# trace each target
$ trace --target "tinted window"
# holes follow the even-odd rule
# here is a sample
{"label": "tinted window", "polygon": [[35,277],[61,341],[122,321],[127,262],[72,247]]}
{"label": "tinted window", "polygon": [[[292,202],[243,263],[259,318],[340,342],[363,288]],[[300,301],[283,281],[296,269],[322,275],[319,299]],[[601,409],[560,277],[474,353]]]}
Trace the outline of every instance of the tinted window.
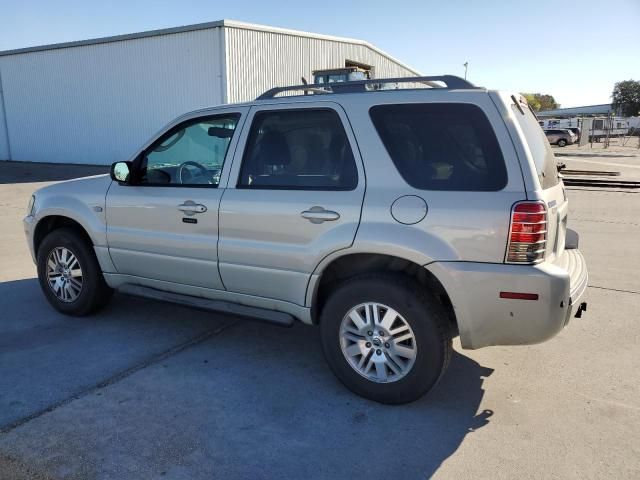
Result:
{"label": "tinted window", "polygon": [[281,110],[256,113],[248,138],[238,185],[245,188],[290,189],[351,190],[357,186],[357,171],[352,151],[340,119],[335,111],[327,109],[303,109],[299,110]]}
{"label": "tinted window", "polygon": [[548,140],[539,126],[534,115],[526,105],[521,105],[522,111],[513,103],[512,109],[517,120],[524,134],[527,143],[532,154],[540,185],[544,189],[554,186],[558,183],[558,175],[555,157]]}
{"label": "tinted window", "polygon": [[480,108],[467,104],[435,104],[422,104],[382,105],[371,108],[370,115],[387,151],[401,175],[408,184],[416,188],[430,190],[477,191],[495,191],[504,188],[508,179],[503,157],[494,132],[488,120]]}
{"label": "tinted window", "polygon": [[186,186],[201,185],[218,185],[224,160],[239,117],[239,115],[212,117],[188,122],[170,130],[151,146],[143,155],[140,173],[140,184],[155,185],[182,185]]}

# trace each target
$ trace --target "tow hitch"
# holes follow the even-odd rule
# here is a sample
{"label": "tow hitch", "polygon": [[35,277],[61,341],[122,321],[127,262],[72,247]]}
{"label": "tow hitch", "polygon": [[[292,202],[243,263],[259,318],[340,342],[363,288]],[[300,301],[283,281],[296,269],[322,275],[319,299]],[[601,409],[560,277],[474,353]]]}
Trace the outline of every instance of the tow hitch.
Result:
{"label": "tow hitch", "polygon": [[578,307],[576,312],[575,314],[575,318],[580,318],[582,317],[582,313],[587,311],[587,302],[582,302]]}

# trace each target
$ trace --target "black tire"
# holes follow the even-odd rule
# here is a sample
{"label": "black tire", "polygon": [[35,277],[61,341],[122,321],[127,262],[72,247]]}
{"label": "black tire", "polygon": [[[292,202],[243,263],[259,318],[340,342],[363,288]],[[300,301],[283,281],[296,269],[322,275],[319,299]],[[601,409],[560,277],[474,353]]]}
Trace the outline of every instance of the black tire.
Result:
{"label": "black tire", "polygon": [[[447,317],[440,304],[425,288],[408,278],[401,275],[383,274],[366,274],[346,280],[335,288],[328,299],[321,313],[320,322],[322,345],[325,357],[332,371],[345,386],[358,395],[384,404],[400,404],[417,400],[428,392],[437,384],[447,367],[452,353],[452,340],[449,331]],[[370,380],[358,372],[350,365],[342,351],[340,344],[340,328],[342,320],[353,307],[366,302],[376,302],[392,308],[398,312],[410,326],[414,333],[417,352],[413,366],[405,376],[394,382],[380,383]]]}
{"label": "black tire", "polygon": [[[84,316],[103,308],[110,300],[113,290],[106,284],[92,246],[88,244],[78,232],[69,228],[60,228],[49,233],[44,239],[38,249],[37,256],[37,268],[39,282],[42,290],[50,304],[57,310],[62,313],[73,316]],[[73,301],[65,302],[58,298],[50,286],[47,279],[47,261],[50,253],[58,247],[65,247],[74,254],[78,261],[82,270],[82,287],[77,297]]]}
{"label": "black tire", "polygon": [[559,139],[557,143],[558,146],[561,147],[565,147],[567,145],[567,141],[564,139]]}

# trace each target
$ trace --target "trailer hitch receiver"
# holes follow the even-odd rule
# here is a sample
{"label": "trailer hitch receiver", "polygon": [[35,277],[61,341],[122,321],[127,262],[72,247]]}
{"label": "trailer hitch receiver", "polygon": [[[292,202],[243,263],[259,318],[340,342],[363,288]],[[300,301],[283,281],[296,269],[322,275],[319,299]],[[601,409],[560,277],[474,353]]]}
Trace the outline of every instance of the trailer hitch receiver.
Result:
{"label": "trailer hitch receiver", "polygon": [[578,307],[575,314],[575,318],[580,318],[582,317],[582,313],[587,311],[587,302],[582,302]]}

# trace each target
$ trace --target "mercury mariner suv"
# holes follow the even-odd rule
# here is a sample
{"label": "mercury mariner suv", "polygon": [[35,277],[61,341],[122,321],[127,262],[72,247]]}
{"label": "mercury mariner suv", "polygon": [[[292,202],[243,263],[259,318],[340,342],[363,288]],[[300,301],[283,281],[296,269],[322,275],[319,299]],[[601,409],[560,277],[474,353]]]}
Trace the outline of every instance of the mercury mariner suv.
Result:
{"label": "mercury mariner suv", "polygon": [[433,388],[445,370],[452,353],[452,338],[459,335],[462,349],[539,343],[552,337],[587,307],[578,301],[587,287],[587,271],[575,232],[567,229],[568,200],[549,143],[524,97],[479,88],[453,75],[349,82],[274,88],[250,103],[218,106],[191,112],[171,122],[127,161],[112,164],[111,174],[68,181],[39,189],[32,198],[24,226],[44,295],[59,312],[82,317],[104,306],[114,291],[286,325],[298,321],[319,326],[324,356],[336,376],[353,392],[383,403],[400,403],[415,400]]}

